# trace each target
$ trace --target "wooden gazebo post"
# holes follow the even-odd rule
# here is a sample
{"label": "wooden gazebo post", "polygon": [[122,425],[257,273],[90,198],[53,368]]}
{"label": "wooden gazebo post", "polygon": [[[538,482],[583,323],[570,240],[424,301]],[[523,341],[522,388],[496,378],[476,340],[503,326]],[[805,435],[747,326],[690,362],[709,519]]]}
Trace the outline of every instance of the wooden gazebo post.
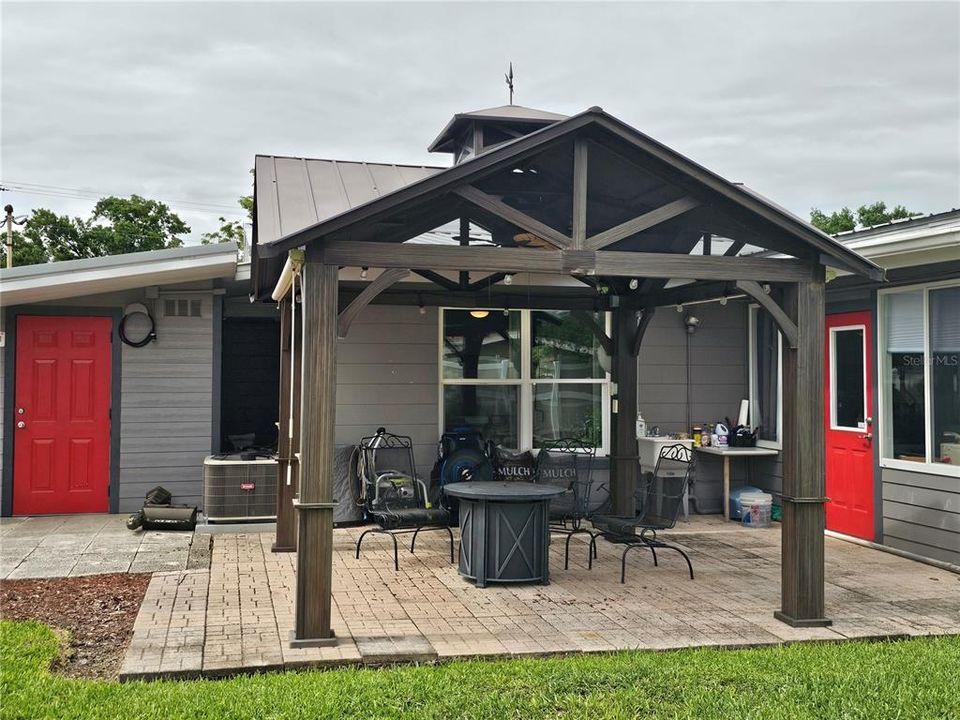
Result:
{"label": "wooden gazebo post", "polygon": [[793,626],[826,626],[832,622],[825,617],[824,586],[825,470],[824,459],[824,365],[825,301],[824,266],[815,263],[812,280],[788,284],[784,286],[783,309],[797,329],[796,348],[784,347],[782,375],[783,397],[783,492],[781,609],[774,613],[777,618]]}
{"label": "wooden gazebo post", "polygon": [[638,448],[635,433],[635,421],[637,414],[637,358],[632,351],[637,329],[637,312],[622,306],[615,309],[613,315],[613,336],[614,356],[612,364],[613,379],[616,384],[616,411],[612,412],[610,486],[614,512],[619,515],[630,516],[634,515],[634,494],[639,474]]}
{"label": "wooden gazebo post", "polygon": [[[278,439],[277,516],[275,540],[271,548],[273,552],[291,552],[296,550],[296,515],[293,509],[293,500],[297,494],[299,467],[296,457],[299,450],[300,380],[300,362],[302,355],[300,344],[300,328],[293,326],[291,307],[295,299],[292,292],[280,302],[280,373]],[[291,412],[293,419],[291,428]]]}
{"label": "wooden gazebo post", "polygon": [[304,316],[300,483],[298,500],[294,502],[299,515],[295,628],[291,638],[291,647],[305,647],[335,644],[336,639],[331,628],[333,499],[332,484],[335,433],[338,266],[324,263],[317,248],[309,246],[303,273],[302,305]]}

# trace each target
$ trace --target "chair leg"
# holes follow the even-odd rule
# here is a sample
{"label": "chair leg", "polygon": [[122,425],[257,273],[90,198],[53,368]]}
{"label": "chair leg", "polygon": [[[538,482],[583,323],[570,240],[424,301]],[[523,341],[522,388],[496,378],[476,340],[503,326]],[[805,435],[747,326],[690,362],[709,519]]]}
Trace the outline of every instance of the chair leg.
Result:
{"label": "chair leg", "polygon": [[454,539],[452,531],[449,526],[444,526],[444,528],[448,533],[449,538],[450,542],[450,562],[453,563],[455,562],[454,544]]}
{"label": "chair leg", "polygon": [[658,567],[658,559],[655,548],[653,545],[649,545],[649,547],[652,553],[655,567]]}
{"label": "chair leg", "polygon": [[398,542],[394,533],[385,533],[390,536],[393,542],[394,550],[394,556],[395,572],[399,572],[398,546]]}
{"label": "chair leg", "polygon": [[358,539],[356,545],[355,555],[355,559],[359,559],[361,546],[363,539],[369,534],[377,532],[377,529],[369,529],[364,531]]}
{"label": "chair leg", "polygon": [[687,554],[683,550],[678,547],[672,545],[662,544],[658,546],[665,548],[671,549],[681,554],[687,563],[691,580],[695,579],[694,578],[694,573],[691,562]]}
{"label": "chair leg", "polygon": [[412,553],[413,555],[415,547],[415,543],[417,536],[421,529],[420,527],[417,527],[412,536],[410,548],[411,555]]}
{"label": "chair leg", "polygon": [[591,534],[591,539],[590,544],[588,550],[588,570],[592,570],[592,565],[593,561],[597,556],[596,542],[598,535]]}

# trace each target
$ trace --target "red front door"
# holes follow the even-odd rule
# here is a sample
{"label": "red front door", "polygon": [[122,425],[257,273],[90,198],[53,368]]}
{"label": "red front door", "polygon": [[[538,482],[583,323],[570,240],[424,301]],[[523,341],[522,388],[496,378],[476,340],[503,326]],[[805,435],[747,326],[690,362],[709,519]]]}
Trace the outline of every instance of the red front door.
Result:
{"label": "red front door", "polygon": [[825,400],[826,432],[826,494],[830,501],[826,506],[826,527],[831,530],[869,540],[874,539],[874,468],[872,444],[872,373],[870,353],[872,331],[869,311],[828,315],[826,319],[826,349]]}
{"label": "red front door", "polygon": [[111,368],[111,345],[112,319],[103,317],[19,316],[16,330],[16,383],[13,415],[15,439],[14,448],[13,512],[18,515],[94,512],[107,512],[109,507]]}

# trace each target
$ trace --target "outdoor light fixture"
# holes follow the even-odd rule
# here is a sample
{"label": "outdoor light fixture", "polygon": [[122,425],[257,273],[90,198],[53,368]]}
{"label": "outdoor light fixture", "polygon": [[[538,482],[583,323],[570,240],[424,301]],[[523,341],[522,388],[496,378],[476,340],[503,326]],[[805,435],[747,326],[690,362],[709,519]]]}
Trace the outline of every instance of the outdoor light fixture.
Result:
{"label": "outdoor light fixture", "polygon": [[728,301],[727,296],[722,296],[719,301],[721,306],[726,306]]}
{"label": "outdoor light fixture", "polygon": [[512,284],[513,280],[513,276],[510,274],[506,274],[503,280],[504,284],[508,286]]}
{"label": "outdoor light fixture", "polygon": [[489,315],[489,311],[485,310],[471,310],[470,313],[471,316],[477,319],[481,319],[485,318]]}
{"label": "outdoor light fixture", "polygon": [[639,282],[638,279],[634,278],[629,281],[629,286],[630,290],[637,290],[639,286]]}
{"label": "outdoor light fixture", "polygon": [[763,284],[762,288],[764,293],[769,295],[771,291],[771,286],[768,284]]}
{"label": "outdoor light fixture", "polygon": [[683,313],[684,309],[684,308],[683,304],[677,304],[676,307],[676,311],[679,313]]}
{"label": "outdoor light fixture", "polygon": [[368,267],[364,266],[361,269],[360,275],[361,279],[366,279],[368,276]]}
{"label": "outdoor light fixture", "polygon": [[684,319],[684,324],[685,324],[687,333],[692,335],[699,327],[702,321],[697,317],[693,315],[687,315]]}

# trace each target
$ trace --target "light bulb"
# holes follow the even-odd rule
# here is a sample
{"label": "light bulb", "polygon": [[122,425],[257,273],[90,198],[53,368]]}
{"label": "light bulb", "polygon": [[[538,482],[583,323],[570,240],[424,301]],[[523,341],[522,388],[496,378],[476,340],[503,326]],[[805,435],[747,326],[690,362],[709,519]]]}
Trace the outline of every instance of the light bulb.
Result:
{"label": "light bulb", "polygon": [[368,276],[368,268],[364,266],[364,267],[361,268],[361,271],[360,275],[361,279],[366,279]]}
{"label": "light bulb", "polygon": [[506,274],[503,280],[504,284],[508,286],[512,284],[513,280],[513,276],[510,274]]}
{"label": "light bulb", "polygon": [[639,287],[639,283],[638,279],[634,278],[629,281],[629,287],[631,290],[635,290]]}

